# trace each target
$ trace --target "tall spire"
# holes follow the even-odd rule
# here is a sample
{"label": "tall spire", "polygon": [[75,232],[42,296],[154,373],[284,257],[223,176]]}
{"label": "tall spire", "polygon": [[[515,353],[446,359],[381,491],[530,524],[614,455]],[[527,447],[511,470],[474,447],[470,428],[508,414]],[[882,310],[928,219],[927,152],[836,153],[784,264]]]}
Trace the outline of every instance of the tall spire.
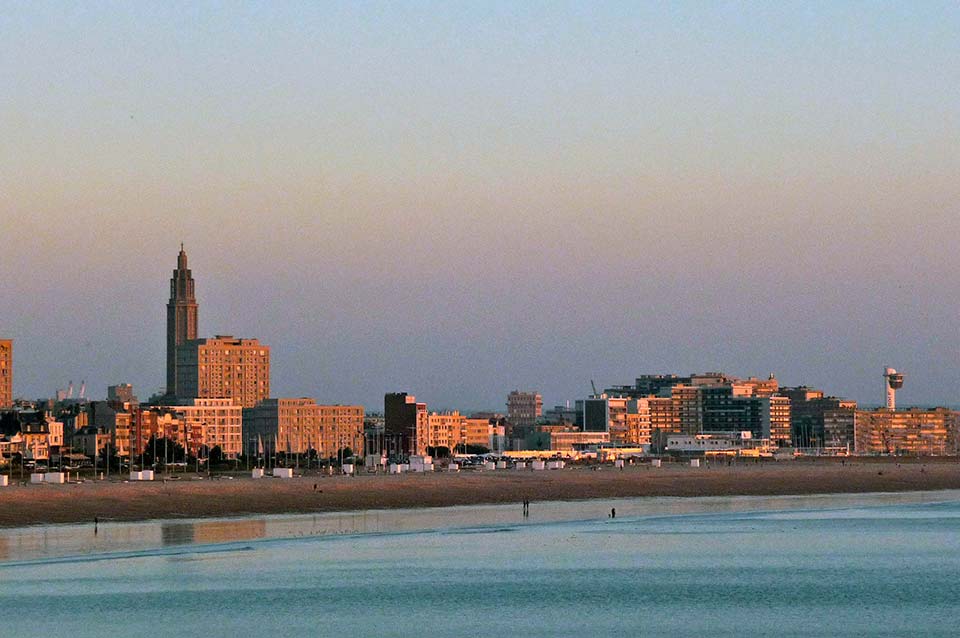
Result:
{"label": "tall spire", "polygon": [[195,283],[187,264],[187,257],[182,243],[176,268],[170,281],[170,298],[167,305],[167,394],[175,397],[177,393],[176,354],[177,347],[189,340],[196,339],[198,335],[198,307],[195,294]]}

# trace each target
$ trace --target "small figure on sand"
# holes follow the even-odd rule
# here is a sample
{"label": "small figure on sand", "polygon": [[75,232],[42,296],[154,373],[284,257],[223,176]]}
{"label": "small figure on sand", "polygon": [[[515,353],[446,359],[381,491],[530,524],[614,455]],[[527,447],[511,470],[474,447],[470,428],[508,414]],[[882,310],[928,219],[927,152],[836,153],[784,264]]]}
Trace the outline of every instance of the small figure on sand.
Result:
{"label": "small figure on sand", "polygon": [[523,516],[528,518],[529,514],[529,500],[525,498],[522,503],[523,507]]}
{"label": "small figure on sand", "polygon": [[94,532],[96,536],[98,533],[98,517],[95,516],[94,521]]}
{"label": "small figure on sand", "polygon": [[610,517],[612,519],[616,518],[616,510],[615,508],[611,508]]}

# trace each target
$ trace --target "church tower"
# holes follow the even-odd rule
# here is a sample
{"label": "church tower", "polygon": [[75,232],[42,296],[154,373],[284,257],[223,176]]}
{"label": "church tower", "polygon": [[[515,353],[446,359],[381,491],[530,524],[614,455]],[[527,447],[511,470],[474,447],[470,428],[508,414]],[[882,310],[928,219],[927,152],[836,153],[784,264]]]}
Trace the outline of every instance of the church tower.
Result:
{"label": "church tower", "polygon": [[187,256],[181,244],[177,267],[170,282],[170,297],[167,307],[167,371],[166,392],[168,396],[177,396],[176,359],[177,346],[184,344],[188,340],[197,339],[198,313],[198,305],[196,301],[194,282],[187,263]]}

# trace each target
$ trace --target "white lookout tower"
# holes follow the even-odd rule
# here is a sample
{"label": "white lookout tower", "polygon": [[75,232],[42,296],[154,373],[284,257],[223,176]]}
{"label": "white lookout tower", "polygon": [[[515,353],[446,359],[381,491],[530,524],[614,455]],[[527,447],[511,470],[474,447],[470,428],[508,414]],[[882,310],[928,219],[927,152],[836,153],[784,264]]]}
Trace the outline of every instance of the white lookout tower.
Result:
{"label": "white lookout tower", "polygon": [[894,368],[887,367],[884,373],[886,396],[886,408],[892,410],[896,410],[896,390],[903,388],[904,379],[904,375],[897,372]]}

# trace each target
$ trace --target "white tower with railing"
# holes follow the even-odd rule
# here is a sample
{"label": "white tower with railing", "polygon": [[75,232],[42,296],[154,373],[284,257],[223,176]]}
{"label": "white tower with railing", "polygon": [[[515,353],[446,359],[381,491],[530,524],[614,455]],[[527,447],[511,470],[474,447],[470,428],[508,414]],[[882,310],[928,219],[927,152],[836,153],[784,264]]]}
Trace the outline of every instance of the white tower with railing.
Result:
{"label": "white tower with railing", "polygon": [[884,374],[886,397],[886,408],[892,410],[896,410],[896,391],[903,387],[904,379],[904,375],[897,372],[894,368],[886,367]]}

